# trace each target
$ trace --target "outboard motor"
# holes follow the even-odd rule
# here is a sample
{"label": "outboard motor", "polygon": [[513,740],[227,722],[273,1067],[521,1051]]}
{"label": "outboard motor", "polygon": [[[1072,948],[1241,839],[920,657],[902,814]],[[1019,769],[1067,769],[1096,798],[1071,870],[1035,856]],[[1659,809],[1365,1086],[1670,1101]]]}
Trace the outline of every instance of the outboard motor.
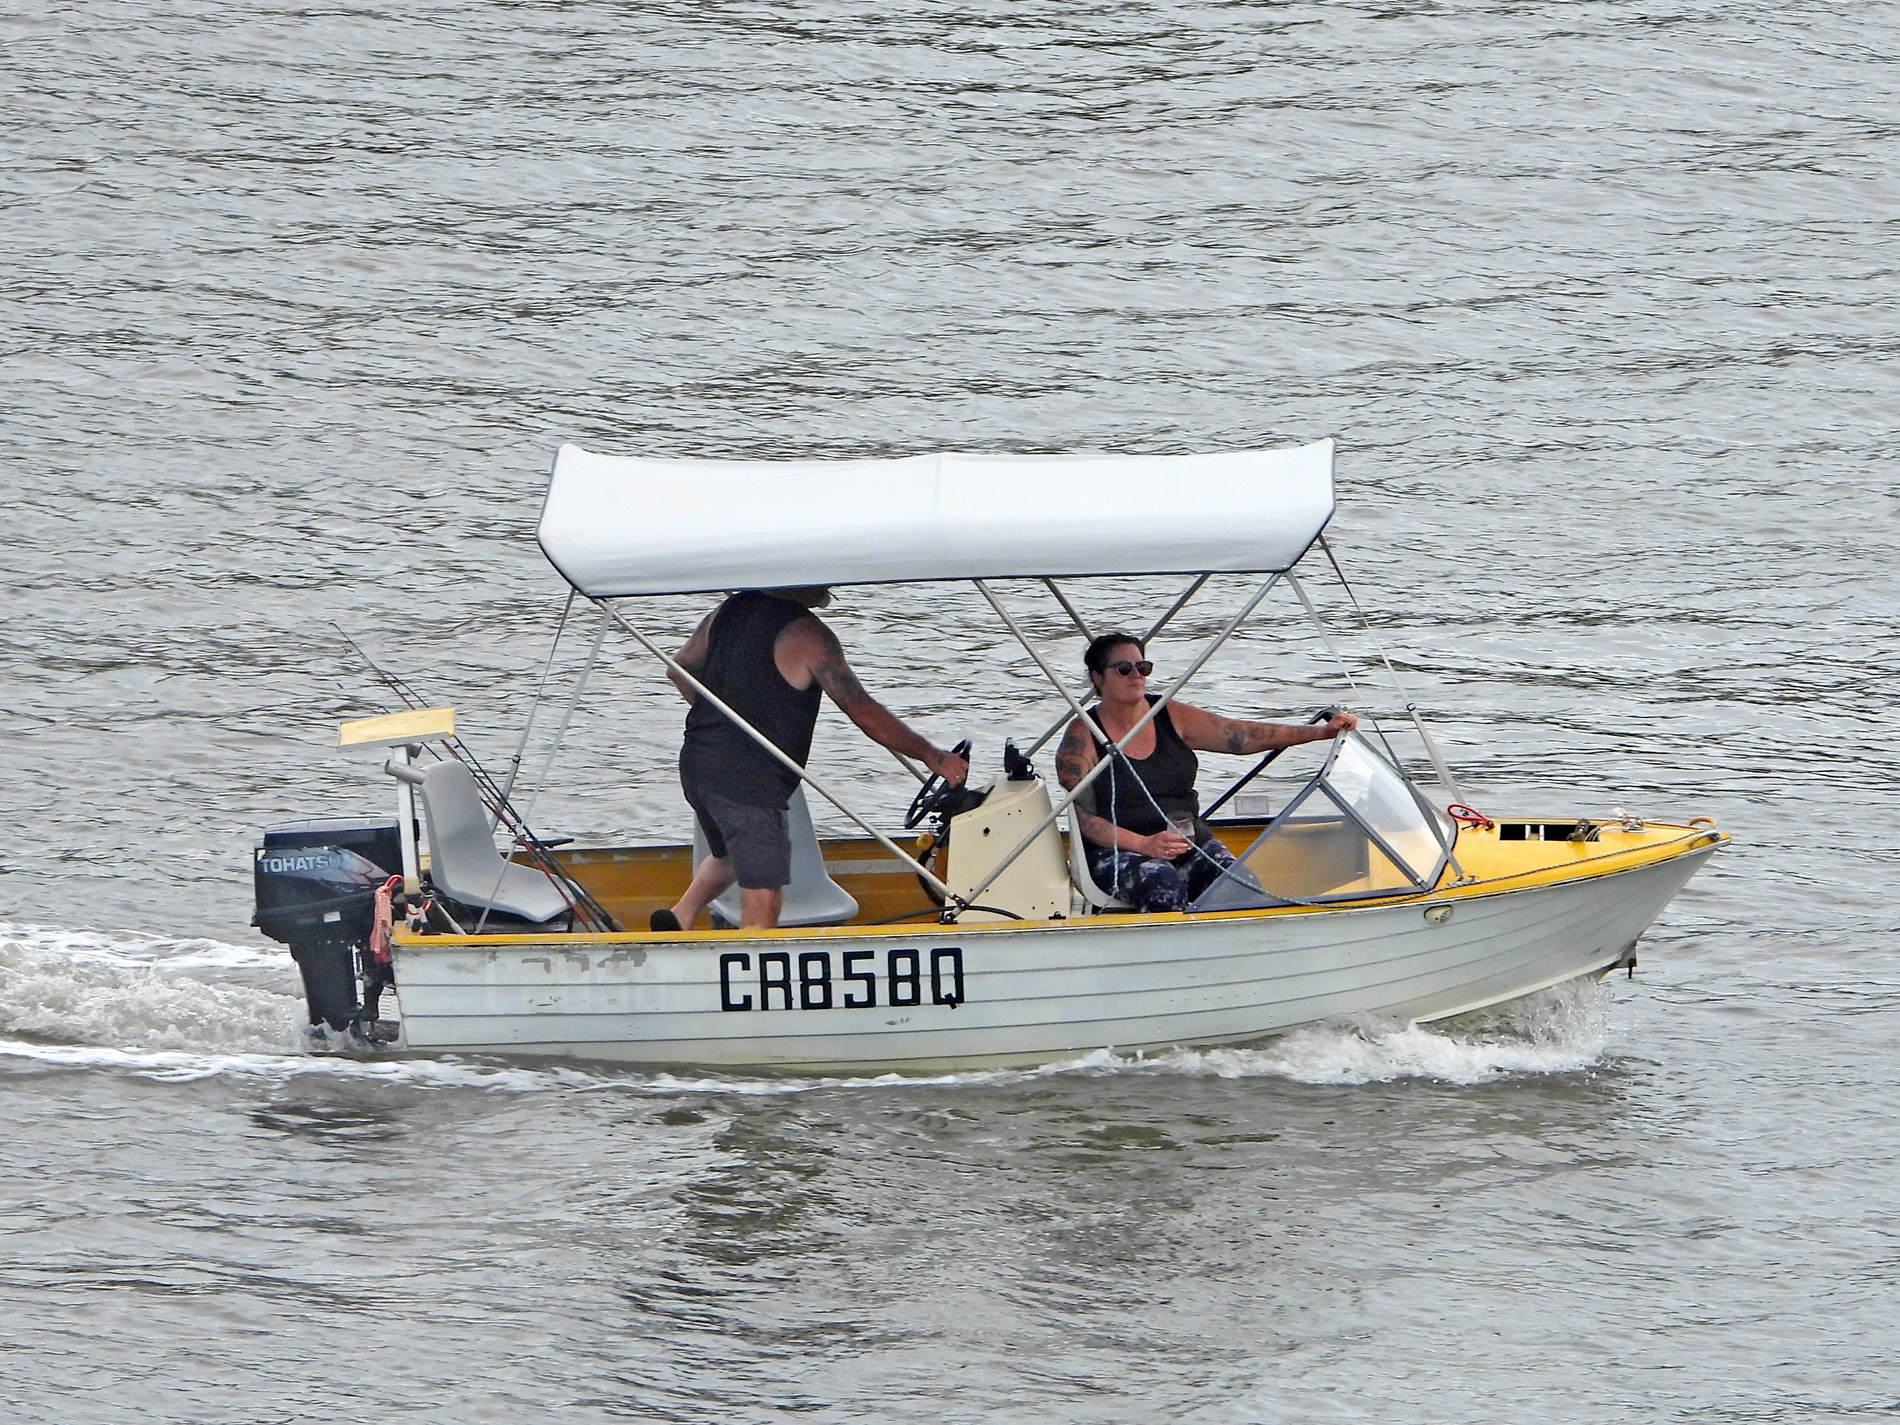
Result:
{"label": "outboard motor", "polygon": [[[402,874],[401,840],[396,818],[378,820],[341,818],[309,820],[266,829],[255,850],[255,912],[252,923],[267,936],[288,945],[301,973],[312,1026],[325,1025],[338,1032],[357,1028],[375,1018],[382,985],[368,954],[377,890],[390,876]],[[359,959],[369,1001],[367,1008],[358,994]]]}

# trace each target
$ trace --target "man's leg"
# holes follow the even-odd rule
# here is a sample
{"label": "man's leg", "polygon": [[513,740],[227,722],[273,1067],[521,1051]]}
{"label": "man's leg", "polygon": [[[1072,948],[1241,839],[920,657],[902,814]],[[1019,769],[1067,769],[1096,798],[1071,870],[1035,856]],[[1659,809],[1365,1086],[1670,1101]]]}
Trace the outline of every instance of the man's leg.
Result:
{"label": "man's leg", "polygon": [[721,797],[710,801],[711,810],[717,815],[741,892],[740,924],[744,927],[777,928],[782,913],[784,889],[790,880],[790,852],[786,810],[733,803]]}
{"label": "man's leg", "polygon": [[691,929],[699,913],[714,899],[731,885],[734,879],[734,871],[730,857],[709,856],[700,862],[686,892],[672,909],[681,927]]}
{"label": "man's leg", "polygon": [[741,923],[743,927],[776,928],[782,911],[783,887],[754,889],[741,887]]}
{"label": "man's leg", "polygon": [[655,930],[691,930],[701,911],[734,882],[735,870],[724,834],[704,797],[697,794],[682,773],[682,788],[709,854],[697,864],[687,890],[671,909],[672,925],[665,924],[670,914],[666,911],[653,911],[652,925]]}

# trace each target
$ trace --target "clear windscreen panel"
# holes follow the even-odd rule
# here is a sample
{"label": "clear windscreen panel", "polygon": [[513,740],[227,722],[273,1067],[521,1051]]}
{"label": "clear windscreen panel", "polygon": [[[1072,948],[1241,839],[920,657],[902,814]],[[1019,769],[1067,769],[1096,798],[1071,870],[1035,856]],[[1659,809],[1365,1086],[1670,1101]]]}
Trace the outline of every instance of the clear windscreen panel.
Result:
{"label": "clear windscreen panel", "polygon": [[1240,858],[1241,872],[1218,881],[1194,906],[1198,910],[1254,908],[1275,903],[1329,901],[1430,889],[1442,873],[1453,828],[1420,803],[1399,771],[1369,743],[1354,733],[1339,738],[1325,767]]}
{"label": "clear windscreen panel", "polygon": [[1434,885],[1442,871],[1455,829],[1443,813],[1427,809],[1401,774],[1370,742],[1355,733],[1344,736],[1320,777],[1327,790],[1402,860],[1422,889]]}

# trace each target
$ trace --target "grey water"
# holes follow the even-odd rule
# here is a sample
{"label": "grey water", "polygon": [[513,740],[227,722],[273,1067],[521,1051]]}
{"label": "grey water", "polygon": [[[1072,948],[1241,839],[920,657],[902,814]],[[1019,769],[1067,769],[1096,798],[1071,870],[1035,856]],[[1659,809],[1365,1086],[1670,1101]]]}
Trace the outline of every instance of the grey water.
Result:
{"label": "grey water", "polygon": [[[402,4],[80,0],[2,14],[0,693],[0,1414],[22,1421],[1676,1421],[1842,1421],[1900,1416],[1895,774],[1900,258],[1894,3],[988,3]],[[813,1082],[455,1058],[358,1061],[307,1053],[289,959],[248,927],[250,840],[276,820],[381,811],[388,779],[334,744],[334,723],[392,705],[338,628],[443,704],[489,763],[506,763],[545,667],[564,592],[531,536],[556,445],[674,456],[848,456],[962,450],[1175,452],[1340,441],[1334,544],[1372,629],[1317,575],[1313,594],[1341,629],[1337,662],[1280,600],[1196,687],[1205,706],[1286,719],[1341,697],[1396,729],[1415,700],[1481,810],[1713,818],[1737,839],[1659,920],[1635,974],[1453,1026],[1330,1024],[1251,1050],[1093,1056],[1038,1072]],[[685,835],[671,772],[680,706],[628,641],[610,636],[551,768],[546,757],[593,628],[564,638],[523,772],[537,824],[605,841]],[[980,772],[1056,707],[966,592],[845,590],[833,618],[868,685],[934,737],[975,736]],[[902,810],[905,776],[831,715],[817,757],[882,818]],[[1155,652],[1165,680],[1241,597],[1219,583]],[[1090,591],[1090,617],[1141,622],[1175,589],[1126,583]],[[1008,594],[1056,658],[1076,654],[1046,596]],[[679,599],[642,611],[655,632],[682,637],[701,606]]]}

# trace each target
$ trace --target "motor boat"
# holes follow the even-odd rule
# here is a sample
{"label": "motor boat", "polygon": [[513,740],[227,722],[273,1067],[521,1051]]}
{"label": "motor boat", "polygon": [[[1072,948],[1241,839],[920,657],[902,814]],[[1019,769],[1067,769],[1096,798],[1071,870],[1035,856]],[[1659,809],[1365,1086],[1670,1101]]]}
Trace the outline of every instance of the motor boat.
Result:
{"label": "motor boat", "polygon": [[[1368,709],[1276,811],[1246,793],[1271,752],[1209,804],[1205,817],[1235,863],[1184,911],[1142,914],[1095,884],[1070,814],[1077,795],[1282,590],[1325,628],[1302,577],[1343,572],[1324,534],[1335,508],[1333,441],[1298,448],[1167,456],[936,454],[885,460],[768,462],[624,458],[560,447],[538,524],[539,547],[572,590],[561,620],[596,609],[595,656],[608,633],[626,638],[723,712],[800,778],[789,809],[794,865],[777,929],[740,928],[737,889],[714,902],[704,923],[673,932],[645,928],[681,896],[704,849],[685,842],[586,847],[539,837],[520,818],[510,778],[492,778],[456,733],[452,709],[426,707],[396,678],[404,709],[342,725],[340,746],[385,749],[394,816],[321,818],[267,829],[256,846],[257,926],[292,949],[319,1037],[393,1052],[547,1056],[800,1073],[916,1073],[1060,1062],[1093,1052],[1244,1044],[1343,1015],[1441,1021],[1634,964],[1639,940],[1674,895],[1729,838],[1703,817],[1675,823],[1557,808],[1541,815],[1489,817],[1471,810],[1409,697],[1389,728]],[[847,803],[820,769],[791,762],[678,663],[643,611],[665,596],[824,585],[882,587],[967,580],[1051,683],[1055,721],[1025,749],[1010,743],[992,783],[955,789],[923,774],[902,829]],[[1024,599],[1052,599],[1081,638],[1091,632],[1073,596],[1080,582],[1135,574],[1186,580],[1150,639],[1211,590],[1232,595],[1217,628],[1141,720],[1075,788],[1051,784],[1034,765],[1050,738],[1089,709],[1024,626]],[[855,832],[820,838],[811,798],[832,805]]]}

